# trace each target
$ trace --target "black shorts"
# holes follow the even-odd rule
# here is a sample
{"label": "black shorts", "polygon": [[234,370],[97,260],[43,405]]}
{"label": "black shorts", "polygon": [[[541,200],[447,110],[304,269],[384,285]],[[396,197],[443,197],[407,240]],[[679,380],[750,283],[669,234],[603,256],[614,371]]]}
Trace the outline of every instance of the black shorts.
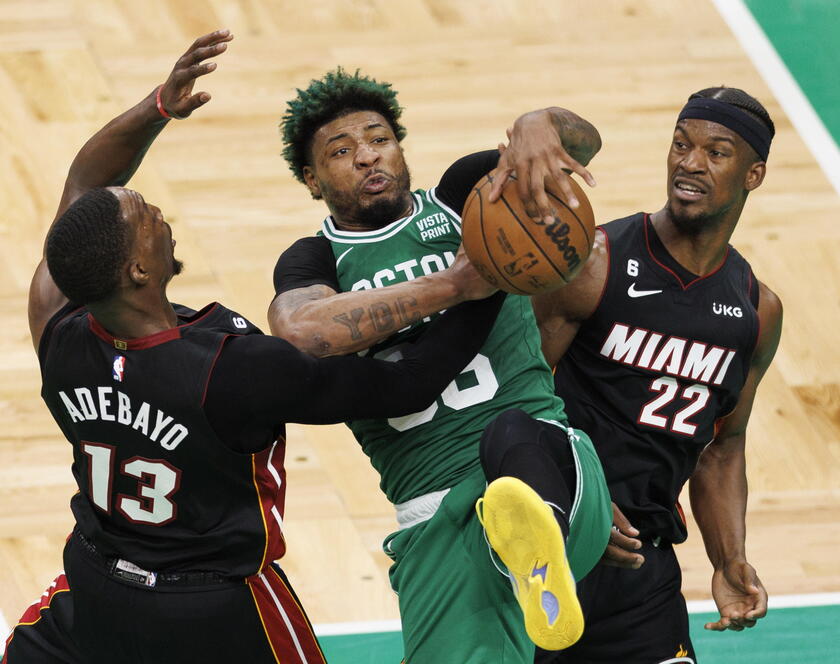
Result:
{"label": "black shorts", "polygon": [[274,563],[249,579],[224,579],[212,573],[197,572],[177,575],[156,575],[153,588],[142,583],[143,575],[115,571],[113,562],[107,563],[74,533],[67,542],[64,553],[66,576],[62,573],[40,601],[29,607],[9,638],[4,664],[114,664],[174,664],[200,662],[240,662],[273,664],[285,661],[321,664],[325,661],[307,617],[283,572]]}
{"label": "black shorts", "polygon": [[686,604],[681,592],[681,571],[671,544],[663,542],[658,546],[645,541],[640,552],[646,559],[640,570],[625,569],[598,564],[577,586],[585,619],[585,629],[581,640],[569,649],[558,652],[537,651],[534,661],[540,664],[612,664],[618,662],[625,664],[695,663],[696,659],[690,638]]}

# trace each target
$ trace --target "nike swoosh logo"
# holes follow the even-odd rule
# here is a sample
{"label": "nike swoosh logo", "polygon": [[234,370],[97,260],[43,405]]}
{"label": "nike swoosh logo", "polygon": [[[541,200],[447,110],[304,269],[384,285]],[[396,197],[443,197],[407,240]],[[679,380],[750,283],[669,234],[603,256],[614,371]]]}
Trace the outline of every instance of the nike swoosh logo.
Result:
{"label": "nike swoosh logo", "polygon": [[635,298],[662,293],[662,290],[635,290],[635,282],[628,287],[627,293],[631,298]]}

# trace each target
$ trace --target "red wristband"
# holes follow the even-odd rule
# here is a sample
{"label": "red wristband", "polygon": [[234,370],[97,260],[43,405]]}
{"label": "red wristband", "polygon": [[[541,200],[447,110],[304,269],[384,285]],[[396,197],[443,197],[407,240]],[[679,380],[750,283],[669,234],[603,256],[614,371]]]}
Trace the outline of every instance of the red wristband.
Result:
{"label": "red wristband", "polygon": [[175,115],[171,113],[167,112],[162,103],[161,98],[161,92],[163,85],[162,84],[157,87],[155,98],[156,96],[156,103],[157,109],[162,117],[166,119],[174,119],[178,120],[182,118]]}

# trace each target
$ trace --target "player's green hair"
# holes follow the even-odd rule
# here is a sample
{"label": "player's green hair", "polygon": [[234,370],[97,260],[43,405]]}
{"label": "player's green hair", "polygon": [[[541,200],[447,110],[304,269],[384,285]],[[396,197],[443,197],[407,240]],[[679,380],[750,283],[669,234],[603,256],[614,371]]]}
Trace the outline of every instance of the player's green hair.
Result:
{"label": "player's green hair", "polygon": [[360,74],[358,69],[351,75],[340,66],[317,80],[312,80],[305,90],[298,89],[296,97],[287,102],[287,108],[281,122],[281,128],[284,146],[283,155],[296,178],[304,183],[303,167],[309,163],[309,147],[314,133],[323,125],[335,119],[356,111],[374,111],[386,118],[399,143],[406,136],[406,130],[398,121],[403,111],[397,102],[397,94],[390,84]]}

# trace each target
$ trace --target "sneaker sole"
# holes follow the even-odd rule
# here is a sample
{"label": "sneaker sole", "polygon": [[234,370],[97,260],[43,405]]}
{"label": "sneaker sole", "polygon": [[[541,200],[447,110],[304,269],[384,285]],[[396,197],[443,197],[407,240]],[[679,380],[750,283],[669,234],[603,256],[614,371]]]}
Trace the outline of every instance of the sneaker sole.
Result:
{"label": "sneaker sole", "polygon": [[583,633],[584,621],[573,578],[566,557],[562,533],[551,509],[527,484],[513,477],[502,477],[490,483],[482,499],[475,505],[491,546],[506,566],[511,576],[515,594],[522,609],[527,633],[536,645],[546,650],[562,650],[576,643]]}

